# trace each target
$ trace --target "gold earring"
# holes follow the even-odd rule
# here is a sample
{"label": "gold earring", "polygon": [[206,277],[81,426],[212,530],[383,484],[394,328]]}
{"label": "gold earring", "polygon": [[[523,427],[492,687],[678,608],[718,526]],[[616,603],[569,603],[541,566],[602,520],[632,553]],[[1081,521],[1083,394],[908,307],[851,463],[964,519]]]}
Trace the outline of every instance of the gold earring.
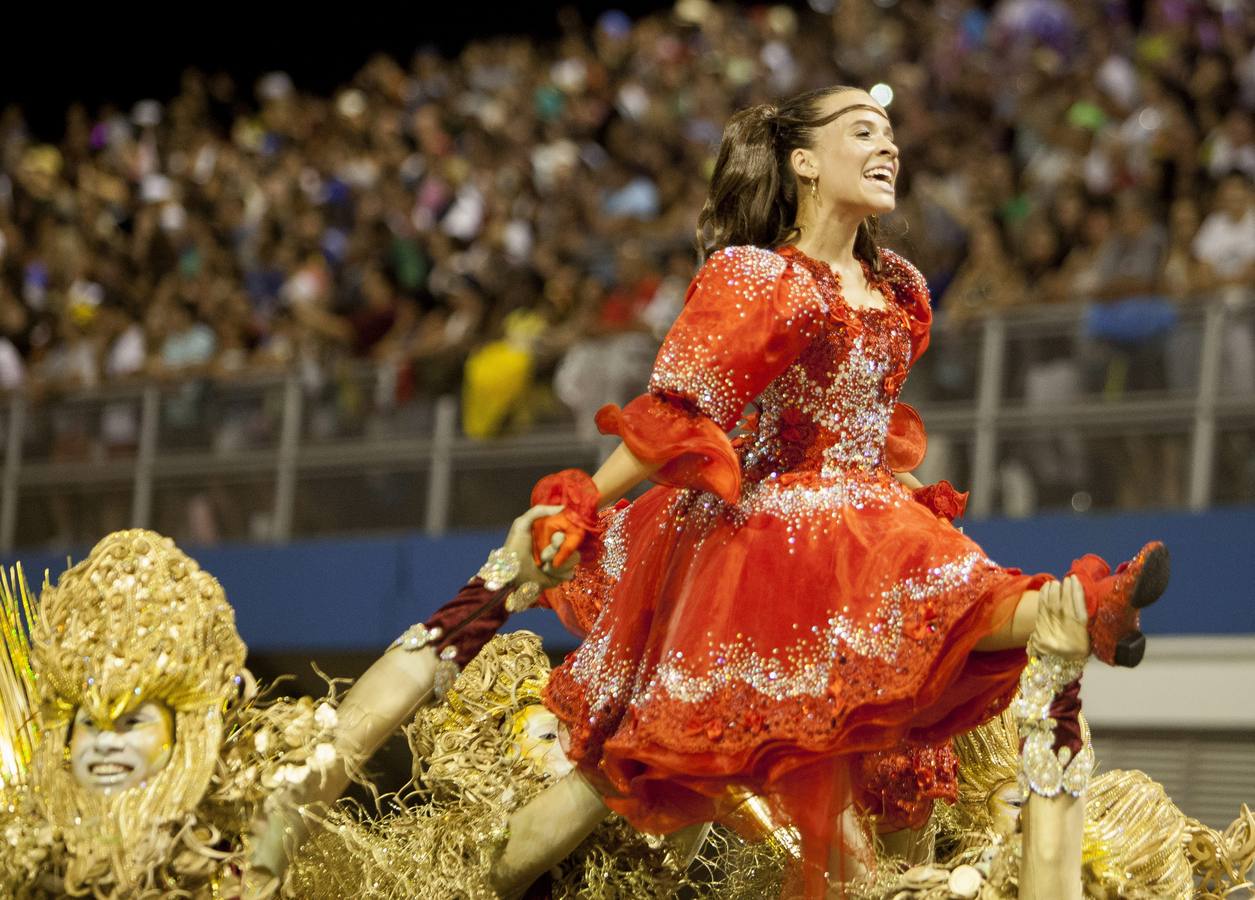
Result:
{"label": "gold earring", "polygon": [[817,181],[818,183],[817,175],[810,180],[810,187],[813,204],[817,207],[819,206],[819,199],[817,189]]}

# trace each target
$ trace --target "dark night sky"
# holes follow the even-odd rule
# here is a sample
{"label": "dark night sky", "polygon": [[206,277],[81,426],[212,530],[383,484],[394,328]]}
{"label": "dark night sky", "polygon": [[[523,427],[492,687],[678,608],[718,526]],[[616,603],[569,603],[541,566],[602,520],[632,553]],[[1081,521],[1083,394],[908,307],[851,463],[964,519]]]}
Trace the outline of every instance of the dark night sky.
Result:
{"label": "dark night sky", "polygon": [[421,45],[432,44],[451,54],[472,37],[524,32],[545,39],[558,34],[558,9],[574,6],[588,23],[606,8],[619,8],[634,16],[673,5],[655,0],[551,2],[523,0],[507,5],[461,0],[421,1],[384,7],[368,3],[304,4],[296,7],[260,2],[249,5],[174,3],[151,7],[109,3],[85,12],[70,4],[48,4],[48,10],[11,18],[7,9],[0,30],[0,107],[16,101],[42,137],[58,137],[68,104],[78,100],[93,108],[107,102],[126,107],[145,97],[165,98],[177,91],[180,73],[189,65],[208,71],[229,71],[248,90],[258,75],[277,68],[289,72],[300,89],[326,93],[347,82],[372,53],[383,50],[404,61]]}

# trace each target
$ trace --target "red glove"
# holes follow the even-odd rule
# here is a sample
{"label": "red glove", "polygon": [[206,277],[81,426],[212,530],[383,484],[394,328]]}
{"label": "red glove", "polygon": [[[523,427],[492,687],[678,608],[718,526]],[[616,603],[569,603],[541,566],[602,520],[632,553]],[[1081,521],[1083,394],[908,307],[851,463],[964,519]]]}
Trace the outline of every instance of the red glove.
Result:
{"label": "red glove", "polygon": [[926,507],[938,517],[952,522],[963,515],[970,492],[959,492],[947,481],[943,480],[934,484],[922,486],[913,491],[913,499]]}
{"label": "red glove", "polygon": [[542,565],[541,552],[550,545],[554,534],[562,533],[565,539],[551,562],[553,568],[560,568],[591,532],[596,532],[598,525],[597,509],[599,493],[591,477],[581,470],[569,469],[542,478],[532,490],[531,505],[560,505],[565,508],[559,513],[536,520],[532,525],[533,557],[538,567]]}

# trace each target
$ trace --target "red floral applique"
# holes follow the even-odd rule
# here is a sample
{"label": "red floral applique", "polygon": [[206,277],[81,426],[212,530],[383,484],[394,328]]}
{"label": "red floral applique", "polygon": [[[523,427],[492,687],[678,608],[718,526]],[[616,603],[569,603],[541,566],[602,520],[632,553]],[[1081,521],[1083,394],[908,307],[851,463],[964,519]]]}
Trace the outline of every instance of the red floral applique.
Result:
{"label": "red floral applique", "polygon": [[815,440],[817,430],[815,425],[807,415],[798,409],[792,407],[784,410],[780,417],[780,423],[778,432],[780,439],[791,444],[808,445]]}
{"label": "red floral applique", "polygon": [[908,370],[905,368],[897,368],[887,374],[883,381],[883,387],[886,394],[892,398],[896,398],[900,392],[903,385],[908,375]]}

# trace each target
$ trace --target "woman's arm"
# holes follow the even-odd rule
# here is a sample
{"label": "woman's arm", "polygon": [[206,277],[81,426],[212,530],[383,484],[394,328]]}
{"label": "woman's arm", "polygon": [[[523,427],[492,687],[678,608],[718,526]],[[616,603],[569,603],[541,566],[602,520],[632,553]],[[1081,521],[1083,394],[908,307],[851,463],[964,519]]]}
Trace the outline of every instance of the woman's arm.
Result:
{"label": "woman's arm", "polygon": [[1031,793],[1021,813],[1023,855],[1021,863],[1019,896],[1024,900],[1080,900],[1083,896],[1081,869],[1085,806],[1084,795],[1074,796],[1065,792],[1050,798]]}
{"label": "woman's arm", "polygon": [[923,487],[923,483],[918,480],[911,472],[896,472],[894,474],[897,480],[906,487],[911,490],[915,490],[919,488]]}
{"label": "woman's arm", "polygon": [[625,444],[620,443],[593,476],[593,481],[598,491],[598,507],[613,504],[642,482],[649,479],[662,465],[646,463],[637,458]]}

